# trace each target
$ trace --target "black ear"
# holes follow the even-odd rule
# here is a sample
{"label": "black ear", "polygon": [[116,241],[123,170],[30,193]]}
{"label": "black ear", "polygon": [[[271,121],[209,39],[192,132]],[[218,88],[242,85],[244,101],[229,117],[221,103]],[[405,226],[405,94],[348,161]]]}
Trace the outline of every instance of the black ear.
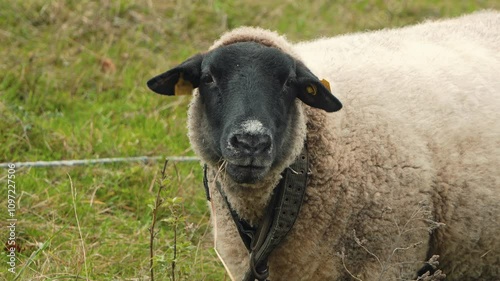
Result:
{"label": "black ear", "polygon": [[330,91],[328,82],[325,80],[320,81],[303,63],[297,61],[296,68],[296,75],[298,90],[298,98],[303,102],[309,106],[324,110],[327,112],[334,112],[339,110],[343,107],[341,103]]}
{"label": "black ear", "polygon": [[192,89],[198,87],[200,82],[201,64],[204,55],[198,54],[188,59],[176,67],[147,81],[147,86],[153,91],[159,94],[166,95],[182,95],[191,94]]}

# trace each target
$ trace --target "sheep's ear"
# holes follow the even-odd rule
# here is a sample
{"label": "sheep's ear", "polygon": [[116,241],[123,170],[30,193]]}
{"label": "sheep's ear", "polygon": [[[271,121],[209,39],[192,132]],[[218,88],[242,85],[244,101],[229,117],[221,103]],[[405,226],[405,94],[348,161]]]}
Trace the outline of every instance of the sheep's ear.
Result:
{"label": "sheep's ear", "polygon": [[296,66],[296,76],[298,84],[298,98],[303,102],[309,106],[324,110],[327,112],[334,112],[339,110],[343,107],[341,103],[330,91],[329,82],[325,80],[319,80],[302,62],[298,62]]}
{"label": "sheep's ear", "polygon": [[199,86],[201,69],[201,63],[203,59],[203,55],[199,54],[188,59],[176,67],[147,81],[147,86],[153,91],[159,94],[166,95],[190,95],[193,89]]}

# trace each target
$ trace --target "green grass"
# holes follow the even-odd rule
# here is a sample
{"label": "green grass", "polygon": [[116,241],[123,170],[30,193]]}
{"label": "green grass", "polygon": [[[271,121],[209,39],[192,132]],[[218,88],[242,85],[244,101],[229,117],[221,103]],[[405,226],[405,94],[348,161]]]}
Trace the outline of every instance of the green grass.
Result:
{"label": "green grass", "polygon": [[[62,0],[36,0],[18,1],[0,0],[0,162],[73,159],[150,155],[193,155],[188,143],[185,126],[188,98],[169,98],[155,95],[146,89],[145,82],[151,77],[176,65],[191,55],[204,50],[224,31],[242,25],[257,25],[284,33],[294,41],[351,32],[406,25],[430,18],[454,16],[484,8],[500,9],[500,0],[468,1],[436,1],[432,0],[404,1],[386,0],[332,1],[320,0],[308,1],[220,0],[206,1],[184,0],[122,0],[118,1]],[[16,172],[17,202],[17,241],[22,248],[17,257],[16,272],[24,271],[18,280],[149,280],[149,227],[151,223],[151,209],[159,184],[154,182],[163,163],[136,163],[56,168],[18,168]],[[158,280],[171,278],[175,227],[177,231],[176,280],[229,280],[212,249],[209,214],[201,182],[201,166],[197,163],[170,163],[167,172],[171,177],[162,196],[166,200],[160,210],[155,245],[155,272]],[[7,259],[4,254],[0,261],[0,279],[12,280],[14,275],[7,271]],[[7,220],[7,210],[3,206],[0,215],[1,226]],[[6,169],[0,173],[1,186],[7,185]],[[0,233],[0,240],[7,242],[8,233],[4,228]],[[0,200],[2,206],[8,205],[5,191]],[[74,203],[72,197],[72,185],[76,193]]]}

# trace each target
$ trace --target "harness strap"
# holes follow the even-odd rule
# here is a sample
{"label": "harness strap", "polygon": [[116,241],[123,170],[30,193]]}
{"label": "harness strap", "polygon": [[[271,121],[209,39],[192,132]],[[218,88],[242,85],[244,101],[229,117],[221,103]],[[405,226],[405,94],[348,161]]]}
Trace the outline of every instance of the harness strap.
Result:
{"label": "harness strap", "polygon": [[206,194],[207,201],[211,201],[211,198],[208,183],[207,171],[208,169],[207,164],[204,164],[203,169],[203,181],[205,192],[205,196]]}
{"label": "harness strap", "polygon": [[[272,212],[268,211],[260,225],[264,229],[268,229],[265,231],[258,231],[258,238],[254,239],[255,243],[252,246],[250,261],[251,267],[251,274],[247,273],[243,281],[267,280],[261,277],[267,278],[269,274],[267,267],[268,258],[272,252],[285,238],[293,226],[297,218],[304,198],[307,181],[308,171],[308,158],[306,146],[303,150],[294,163],[284,171],[283,177],[276,188],[274,197],[270,205]],[[269,227],[265,226],[269,223],[273,223]],[[265,267],[265,271],[258,271]]]}
{"label": "harness strap", "polygon": [[257,228],[254,227],[248,222],[244,219],[240,218],[236,211],[230,204],[226,196],[222,190],[220,183],[216,180],[216,186],[219,192],[222,196],[231,215],[235,223],[240,236],[246,247],[250,253],[252,240],[254,239]]}
{"label": "harness strap", "polygon": [[[221,187],[220,183],[216,180],[216,186],[232,216],[241,238],[250,254],[250,268],[246,273],[242,281],[252,281],[256,280],[263,281],[269,277],[268,258],[274,249],[282,242],[293,226],[298,216],[305,193],[308,173],[308,157],[306,145],[304,147],[300,155],[296,158],[295,162],[282,172],[282,178],[275,188],[271,199],[265,211],[264,216],[257,227],[252,226],[245,220],[240,217],[230,204]],[[205,164],[204,171],[204,181],[207,198],[210,198],[208,188],[208,180],[206,174],[207,169]]]}

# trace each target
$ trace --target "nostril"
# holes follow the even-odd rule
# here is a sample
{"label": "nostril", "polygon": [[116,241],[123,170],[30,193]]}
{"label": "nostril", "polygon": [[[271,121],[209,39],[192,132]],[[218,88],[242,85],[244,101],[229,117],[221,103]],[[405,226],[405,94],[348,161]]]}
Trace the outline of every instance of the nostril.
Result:
{"label": "nostril", "polygon": [[242,148],[248,146],[248,141],[246,141],[244,137],[240,134],[236,134],[232,136],[229,141],[230,145],[235,148]]}
{"label": "nostril", "polygon": [[271,137],[266,134],[249,134],[244,133],[240,134],[235,134],[229,138],[229,144],[234,148],[239,150],[243,152],[252,153],[261,153],[270,150],[271,146]]}
{"label": "nostril", "polygon": [[260,135],[259,134],[258,139],[256,146],[257,151],[262,152],[268,151],[271,147],[271,137],[268,135]]}

